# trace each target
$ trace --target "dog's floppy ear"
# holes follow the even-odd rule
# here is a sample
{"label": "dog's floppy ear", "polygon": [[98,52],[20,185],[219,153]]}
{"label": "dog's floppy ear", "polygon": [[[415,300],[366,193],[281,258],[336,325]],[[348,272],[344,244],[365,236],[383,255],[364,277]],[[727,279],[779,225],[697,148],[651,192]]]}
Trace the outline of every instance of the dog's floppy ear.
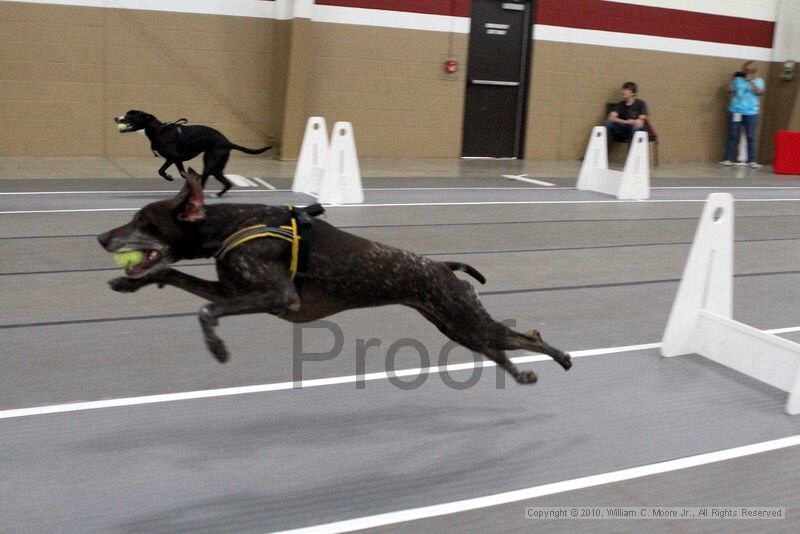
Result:
{"label": "dog's floppy ear", "polygon": [[191,167],[190,166],[186,172],[181,171],[181,176],[185,179],[186,179],[190,176],[194,178],[197,182],[200,182],[201,176]]}
{"label": "dog's floppy ear", "polygon": [[187,173],[184,173],[185,182],[184,186],[174,200],[175,210],[179,212],[178,219],[182,221],[193,222],[198,222],[205,219],[204,202],[203,190],[198,179],[199,177],[195,171],[190,168]]}

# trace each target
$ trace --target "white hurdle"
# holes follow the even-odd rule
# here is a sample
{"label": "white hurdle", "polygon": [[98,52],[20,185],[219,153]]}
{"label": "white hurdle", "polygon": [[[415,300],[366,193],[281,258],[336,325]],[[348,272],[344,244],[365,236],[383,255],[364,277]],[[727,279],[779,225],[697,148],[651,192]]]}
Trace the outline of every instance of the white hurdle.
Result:
{"label": "white hurdle", "polygon": [[310,117],[307,122],[294,175],[292,191],[316,196],[320,193],[328,152],[328,137],[326,123],[324,117]]}
{"label": "white hurdle", "polygon": [[348,122],[336,122],[332,128],[331,140],[328,150],[322,183],[318,198],[319,202],[329,204],[364,203],[364,195],[352,124]]}
{"label": "white hurdle", "polygon": [[733,295],[733,224],[734,220],[733,199],[729,193],[714,193],[709,196],[702,213],[691,250],[663,337],[661,352],[664,357],[695,353],[789,393],[785,409],[786,413],[793,415],[800,413],[800,345],[739,322],[732,319]]}
{"label": "white hurdle", "polygon": [[635,133],[631,142],[623,172],[608,169],[607,132],[605,126],[598,126],[593,128],[581,168],[576,187],[580,190],[590,190],[612,195],[619,199],[628,200],[641,200],[648,199],[650,195],[649,153],[649,140],[647,132],[641,131]]}

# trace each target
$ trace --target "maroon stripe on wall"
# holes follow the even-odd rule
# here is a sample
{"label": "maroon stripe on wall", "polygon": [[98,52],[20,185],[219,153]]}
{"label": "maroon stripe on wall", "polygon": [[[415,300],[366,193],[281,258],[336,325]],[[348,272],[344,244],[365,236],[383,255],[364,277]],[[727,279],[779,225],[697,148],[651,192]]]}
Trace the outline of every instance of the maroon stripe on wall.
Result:
{"label": "maroon stripe on wall", "polygon": [[706,14],[673,9],[650,7],[598,0],[538,0],[536,20],[537,24],[685,39],[768,48],[772,47],[774,22],[734,17]]}
{"label": "maroon stripe on wall", "polygon": [[317,0],[316,4],[323,5],[385,10],[464,17],[470,17],[470,0]]}
{"label": "maroon stripe on wall", "polygon": [[[772,47],[774,22],[693,12],[673,9],[634,5],[600,0],[537,0],[536,24],[685,39],[768,48]],[[465,17],[470,17],[470,0],[316,0],[318,5],[349,7]]]}

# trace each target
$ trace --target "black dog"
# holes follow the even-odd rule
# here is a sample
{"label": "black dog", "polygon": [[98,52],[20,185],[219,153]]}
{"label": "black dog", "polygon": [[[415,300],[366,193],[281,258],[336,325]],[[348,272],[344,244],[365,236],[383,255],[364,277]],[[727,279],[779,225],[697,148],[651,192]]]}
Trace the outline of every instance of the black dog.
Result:
{"label": "black dog", "polygon": [[231,188],[232,184],[222,173],[229,158],[230,150],[235,149],[250,154],[259,154],[269,150],[271,146],[255,149],[240,146],[231,142],[219,131],[203,125],[186,125],[184,119],[171,123],[161,123],[153,115],[137,110],[130,110],[123,116],[113,118],[120,132],[125,133],[143,130],[151,143],[151,149],[156,156],[164,157],[166,161],[158,171],[159,175],[170,181],[174,179],[165,170],[174,163],[182,174],[186,172],[182,163],[204,153],[204,169],[199,181],[204,188],[209,176],[214,176],[224,187],[216,196],[221,196]]}
{"label": "black dog", "polygon": [[[546,344],[536,330],[521,334],[492,319],[480,302],[471,284],[456,277],[452,271],[464,271],[483,283],[485,278],[471,266],[460,263],[437,261],[355,236],[313,217],[323,211],[319,205],[297,208],[248,204],[225,204],[205,206],[198,175],[190,168],[184,187],[175,198],[151,203],[140,210],[129,223],[98,236],[99,243],[110,253],[136,249],[145,252],[140,263],[126,270],[127,275],[108,282],[115,291],[132,292],[150,284],[175,286],[211,301],[200,308],[199,318],[208,348],[220,363],[228,360],[227,348],[214,331],[220,317],[265,312],[295,323],[311,321],[348,309],[401,304],[415,309],[452,340],[495,361],[521,383],[533,383],[538,379],[533,371],[520,372],[506,356],[504,350],[523,349],[548,354],[566,370],[571,367],[570,355]],[[219,281],[202,280],[167,266],[180,259],[215,257]]]}

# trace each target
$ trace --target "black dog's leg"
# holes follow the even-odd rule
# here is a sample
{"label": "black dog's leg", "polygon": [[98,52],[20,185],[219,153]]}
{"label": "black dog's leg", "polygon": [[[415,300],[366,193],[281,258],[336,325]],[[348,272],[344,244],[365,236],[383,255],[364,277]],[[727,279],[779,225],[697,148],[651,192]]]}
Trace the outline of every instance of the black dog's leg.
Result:
{"label": "black dog's leg", "polygon": [[221,183],[223,187],[215,196],[220,197],[224,195],[233,185],[225,176],[223,172],[224,168],[228,161],[230,154],[228,150],[215,150],[204,153],[204,174],[207,180],[208,176],[213,176]]}
{"label": "black dog's leg", "polygon": [[181,176],[185,176],[186,172],[185,168],[184,167],[183,162],[179,161],[176,161],[174,164],[179,171],[181,175]]}
{"label": "black dog's leg", "polygon": [[171,268],[166,268],[139,278],[121,277],[110,280],[109,284],[113,290],[120,292],[134,292],[148,285],[157,284],[159,288],[169,285],[182,289],[209,301],[215,301],[225,298],[225,294],[220,283],[216,281],[210,281],[201,279]]}
{"label": "black dog's leg", "polygon": [[173,164],[173,161],[169,160],[167,160],[158,171],[158,174],[164,178],[169,181],[173,181],[173,177],[167,173],[166,174],[166,169]]}
{"label": "black dog's leg", "polygon": [[222,339],[217,336],[215,331],[219,318],[226,316],[259,313],[267,313],[276,314],[287,311],[298,311],[300,307],[300,299],[291,283],[281,289],[272,288],[264,292],[253,293],[245,296],[219,300],[202,306],[199,313],[199,318],[208,349],[220,363],[225,363],[229,358],[229,354]]}
{"label": "black dog's leg", "polygon": [[226,178],[222,172],[220,172],[214,175],[216,179],[222,183],[223,187],[219,192],[214,195],[217,197],[221,197],[231,188],[233,184]]}

